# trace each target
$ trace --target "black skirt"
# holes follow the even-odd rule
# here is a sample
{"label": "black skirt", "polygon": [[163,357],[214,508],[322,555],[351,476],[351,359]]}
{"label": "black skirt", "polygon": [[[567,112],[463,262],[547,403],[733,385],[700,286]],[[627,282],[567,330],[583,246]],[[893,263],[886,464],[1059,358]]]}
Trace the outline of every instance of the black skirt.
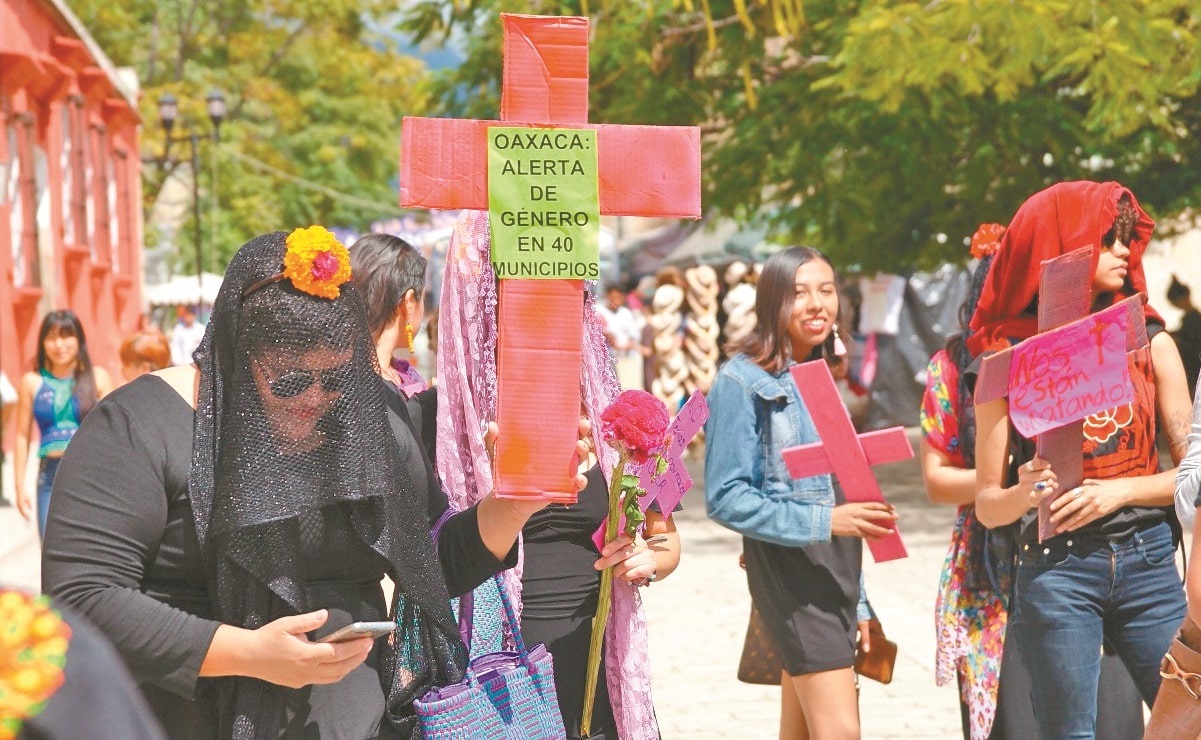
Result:
{"label": "black skirt", "polygon": [[862,540],[854,537],[833,537],[831,542],[801,547],[787,547],[745,537],[743,541],[749,589],[754,603],[781,653],[786,671],[793,676],[853,666],[857,635],[857,609],[862,558]]}

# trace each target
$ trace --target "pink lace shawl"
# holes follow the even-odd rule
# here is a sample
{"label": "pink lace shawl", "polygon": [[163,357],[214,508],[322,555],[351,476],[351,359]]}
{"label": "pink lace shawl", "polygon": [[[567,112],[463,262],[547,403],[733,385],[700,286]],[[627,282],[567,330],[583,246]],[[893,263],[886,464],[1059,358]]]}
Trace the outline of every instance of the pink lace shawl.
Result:
{"label": "pink lace shawl", "polygon": [[[496,418],[496,281],[490,262],[490,234],[487,213],[465,210],[457,220],[445,263],[439,312],[437,468],[451,505],[460,510],[475,504],[492,490],[492,469],[481,437],[487,421]],[[659,734],[652,703],[646,623],[638,589],[615,578],[613,589],[613,607],[605,634],[606,682],[619,735],[622,740],[657,740]],[[616,461],[616,453],[601,441],[599,415],[620,390],[610,361],[600,321],[590,301],[585,301],[585,340],[581,377],[584,405],[593,426],[593,439],[606,480]],[[515,604],[520,604],[522,561],[503,576]]]}

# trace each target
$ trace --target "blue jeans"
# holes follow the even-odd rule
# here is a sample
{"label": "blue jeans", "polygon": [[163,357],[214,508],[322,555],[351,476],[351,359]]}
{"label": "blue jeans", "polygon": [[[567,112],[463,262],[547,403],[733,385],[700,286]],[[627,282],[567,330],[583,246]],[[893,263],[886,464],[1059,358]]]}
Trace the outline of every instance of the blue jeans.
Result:
{"label": "blue jeans", "polygon": [[40,459],[36,486],[37,498],[37,509],[39,536],[44,537],[52,488],[56,472],[62,457],[45,457]]}
{"label": "blue jeans", "polygon": [[1043,739],[1094,738],[1102,640],[1106,637],[1128,668],[1144,701],[1150,706],[1159,690],[1159,664],[1186,612],[1182,583],[1176,568],[1171,530],[1167,524],[1160,524],[1116,541],[1076,534],[1063,534],[1046,542],[1021,545],[1008,636],[1029,669],[1035,712]]}

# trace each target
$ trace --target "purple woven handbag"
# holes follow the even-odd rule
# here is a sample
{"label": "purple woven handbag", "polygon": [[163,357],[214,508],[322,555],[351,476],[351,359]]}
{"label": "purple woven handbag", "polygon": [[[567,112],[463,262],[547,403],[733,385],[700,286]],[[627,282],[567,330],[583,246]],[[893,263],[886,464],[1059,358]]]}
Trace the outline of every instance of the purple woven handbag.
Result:
{"label": "purple woven handbag", "polygon": [[[424,740],[476,740],[480,738],[515,740],[564,740],[566,735],[558,704],[554,680],[552,656],[541,643],[527,650],[520,633],[513,607],[499,576],[494,576],[502,604],[518,650],[485,654],[470,661],[464,679],[457,684],[432,690],[413,704]],[[460,600],[460,635],[470,650],[474,604],[473,596],[469,593]]]}

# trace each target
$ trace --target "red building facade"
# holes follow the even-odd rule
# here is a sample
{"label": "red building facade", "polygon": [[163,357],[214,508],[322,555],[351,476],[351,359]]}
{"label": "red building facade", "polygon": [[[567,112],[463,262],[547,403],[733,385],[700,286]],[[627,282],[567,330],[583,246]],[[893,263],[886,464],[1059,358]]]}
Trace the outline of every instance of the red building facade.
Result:
{"label": "red building facade", "polygon": [[136,81],[125,82],[62,0],[0,0],[0,366],[14,384],[23,372],[33,369],[38,330],[42,316],[52,309],[71,308],[81,317],[93,362],[115,373],[119,368],[117,352],[122,337],[136,328],[141,311],[142,265],[141,166],[138,147],[140,122],[136,106]]}

